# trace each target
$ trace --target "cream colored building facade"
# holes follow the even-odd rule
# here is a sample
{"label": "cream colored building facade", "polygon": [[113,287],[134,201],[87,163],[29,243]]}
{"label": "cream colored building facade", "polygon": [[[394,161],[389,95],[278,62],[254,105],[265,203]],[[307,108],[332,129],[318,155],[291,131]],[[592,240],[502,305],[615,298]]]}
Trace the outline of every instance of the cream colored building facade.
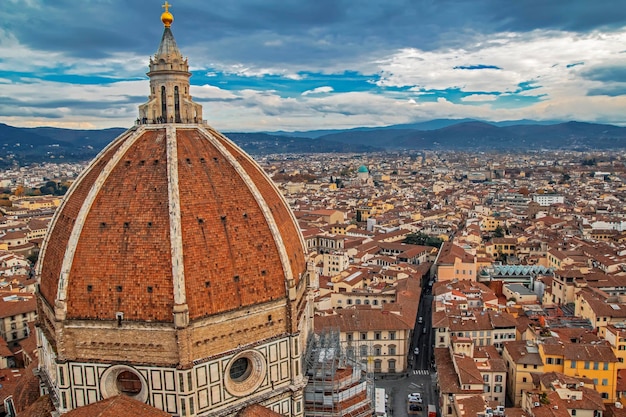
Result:
{"label": "cream colored building facade", "polygon": [[364,310],[345,309],[339,310],[335,314],[324,316],[317,316],[315,320],[316,333],[331,329],[337,329],[340,334],[340,342],[342,351],[350,358],[361,364],[367,372],[380,374],[405,372],[408,368],[407,359],[410,353],[410,339],[412,332],[412,327],[408,325],[396,314],[389,312],[383,312],[379,310]]}
{"label": "cream colored building facade", "polygon": [[30,335],[29,324],[35,321],[37,317],[36,305],[34,295],[29,293],[2,293],[0,303],[5,314],[0,319],[0,336],[10,345],[14,345],[19,341],[26,338]]}

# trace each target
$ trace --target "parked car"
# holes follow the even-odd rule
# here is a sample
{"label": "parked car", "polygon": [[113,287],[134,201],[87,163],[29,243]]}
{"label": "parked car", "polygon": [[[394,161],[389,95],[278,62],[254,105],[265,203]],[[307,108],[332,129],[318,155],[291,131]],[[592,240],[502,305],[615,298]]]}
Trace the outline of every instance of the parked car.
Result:
{"label": "parked car", "polygon": [[419,355],[420,351],[419,352],[419,347],[415,347],[414,349],[414,353],[415,355]]}
{"label": "parked car", "polygon": [[408,401],[411,403],[416,403],[421,404],[423,401],[421,397],[421,394],[417,392],[416,392],[408,395]]}

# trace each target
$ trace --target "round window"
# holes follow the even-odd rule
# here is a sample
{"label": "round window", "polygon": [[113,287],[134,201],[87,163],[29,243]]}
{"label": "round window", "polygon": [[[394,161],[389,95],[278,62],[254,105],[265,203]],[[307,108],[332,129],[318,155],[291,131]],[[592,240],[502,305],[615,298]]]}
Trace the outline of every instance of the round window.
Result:
{"label": "round window", "polygon": [[146,402],[148,398],[148,393],[147,384],[138,371],[128,366],[122,365],[114,365],[107,369],[102,375],[100,382],[101,391],[103,398],[110,398],[117,395],[124,395],[135,399],[142,402]]}
{"label": "round window", "polygon": [[246,357],[241,357],[234,361],[230,368],[230,378],[234,381],[238,382],[242,382],[250,376],[251,370],[251,365],[250,360]]}
{"label": "round window", "polygon": [[263,382],[266,376],[266,361],[264,356],[259,352],[252,350],[247,350],[236,355],[227,366],[225,370],[225,387],[233,396],[243,397],[252,394]]}
{"label": "round window", "polygon": [[119,373],[116,379],[116,386],[118,390],[121,394],[133,397],[140,393],[142,388],[142,384],[140,379],[135,373],[128,371],[124,371]]}

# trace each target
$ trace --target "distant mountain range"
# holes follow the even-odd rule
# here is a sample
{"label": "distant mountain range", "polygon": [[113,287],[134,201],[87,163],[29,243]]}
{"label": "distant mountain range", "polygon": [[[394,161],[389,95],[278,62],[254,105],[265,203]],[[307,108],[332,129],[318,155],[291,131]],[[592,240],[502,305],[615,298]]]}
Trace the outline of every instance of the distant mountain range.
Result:
{"label": "distant mountain range", "polygon": [[[343,130],[319,130],[304,132],[224,133],[231,139],[248,152],[255,155],[278,153],[360,153],[380,151],[419,150],[513,151],[521,150],[564,149],[584,151],[593,150],[626,149],[626,128],[610,125],[577,122],[553,123],[526,120],[490,123],[468,119],[439,119],[420,123],[371,128],[359,128]],[[28,163],[62,159],[68,161],[86,160],[92,158],[106,145],[126,129],[120,128],[97,130],[76,130],[45,127],[31,128],[20,128],[0,123],[0,167],[16,162],[23,165]]]}

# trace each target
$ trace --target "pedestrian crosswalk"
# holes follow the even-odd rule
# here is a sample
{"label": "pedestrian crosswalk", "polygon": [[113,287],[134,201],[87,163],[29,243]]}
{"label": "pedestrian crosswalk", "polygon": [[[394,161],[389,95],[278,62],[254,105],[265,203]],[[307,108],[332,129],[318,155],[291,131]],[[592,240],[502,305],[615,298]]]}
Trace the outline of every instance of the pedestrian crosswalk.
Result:
{"label": "pedestrian crosswalk", "polygon": [[414,370],[413,373],[415,375],[430,375],[430,371],[426,369],[421,369],[419,370]]}

